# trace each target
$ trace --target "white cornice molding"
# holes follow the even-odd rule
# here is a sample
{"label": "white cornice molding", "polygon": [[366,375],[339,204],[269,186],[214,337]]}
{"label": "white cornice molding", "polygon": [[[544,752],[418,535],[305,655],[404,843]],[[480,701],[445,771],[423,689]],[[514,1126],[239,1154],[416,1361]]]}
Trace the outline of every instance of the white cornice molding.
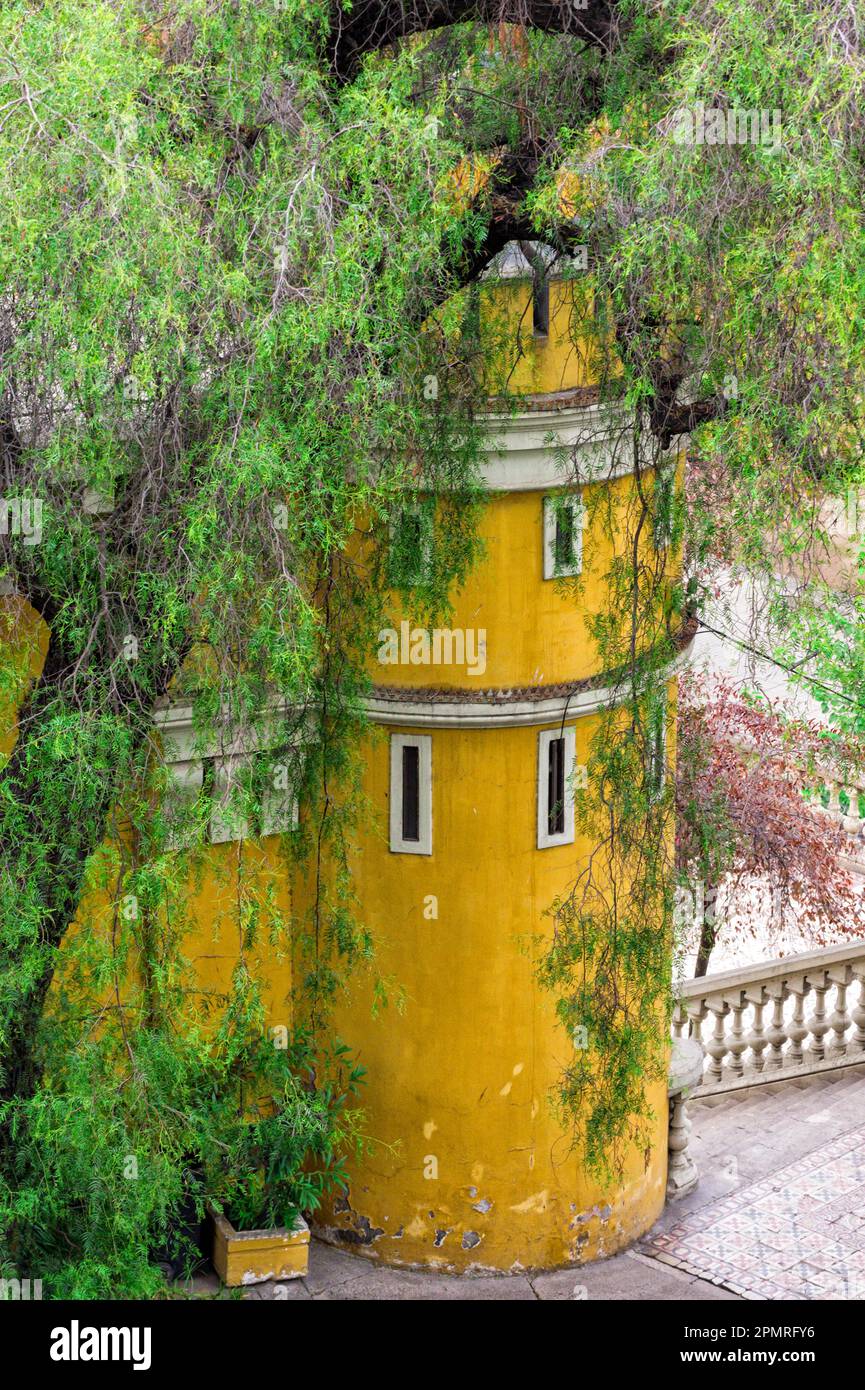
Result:
{"label": "white cornice molding", "polygon": [[[479,694],[478,699],[444,700],[422,700],[416,687],[407,689],[405,699],[373,693],[363,704],[371,723],[388,727],[459,729],[484,729],[539,726],[586,717],[625,701],[628,691],[620,685],[584,686],[545,698],[517,700],[501,698],[509,692]],[[204,742],[193,726],[193,707],[187,703],[161,707],[153,714],[154,725],[161,738],[165,763],[172,764],[213,757],[231,759],[275,748],[282,738],[281,724],[293,708],[283,703],[274,703],[267,719],[257,731],[247,728],[245,735],[230,737],[228,726],[223,737],[212,733]],[[666,679],[674,679],[691,661],[693,635],[665,667]]]}
{"label": "white cornice molding", "polygon": [[[595,686],[540,699],[498,701],[493,697],[456,701],[418,699],[416,688],[404,700],[373,695],[366,702],[366,709],[372,723],[390,727],[461,729],[488,729],[508,727],[533,727],[586,717],[624,702],[629,692],[621,686]],[[666,667],[666,679],[674,679],[690,661],[693,638]]]}
{"label": "white cornice molding", "polygon": [[204,736],[194,726],[192,705],[187,703],[164,706],[154,711],[153,722],[162,743],[164,760],[171,764],[197,759],[218,758],[222,759],[241,758],[257,752],[270,751],[281,743],[283,736],[282,723],[293,709],[282,701],[269,707],[257,726],[248,726],[240,732],[232,728],[228,721],[217,725]]}
{"label": "white cornice molding", "polygon": [[608,481],[631,474],[634,470],[633,412],[619,404],[596,404],[524,411],[513,415],[491,411],[486,417],[488,436],[480,472],[483,483],[491,492],[534,491],[593,482]]}

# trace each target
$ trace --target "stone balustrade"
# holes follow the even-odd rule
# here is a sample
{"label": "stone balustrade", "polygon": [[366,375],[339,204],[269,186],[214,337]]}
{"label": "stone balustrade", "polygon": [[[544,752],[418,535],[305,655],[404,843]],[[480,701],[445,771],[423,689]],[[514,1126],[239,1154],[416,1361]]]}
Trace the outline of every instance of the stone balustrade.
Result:
{"label": "stone balustrade", "polygon": [[860,779],[850,779],[840,780],[825,772],[818,772],[816,784],[812,781],[802,787],[803,795],[815,814],[824,815],[840,827],[851,838],[849,855],[842,856],[842,861],[849,870],[865,875],[865,783]]}
{"label": "stone balustrade", "polygon": [[734,1089],[743,1089],[795,1075],[833,1069],[865,1061],[865,940],[736,968],[683,983],[678,989],[672,1024],[673,1039],[699,1038],[705,1054],[703,1080],[697,1094],[703,1096]]}

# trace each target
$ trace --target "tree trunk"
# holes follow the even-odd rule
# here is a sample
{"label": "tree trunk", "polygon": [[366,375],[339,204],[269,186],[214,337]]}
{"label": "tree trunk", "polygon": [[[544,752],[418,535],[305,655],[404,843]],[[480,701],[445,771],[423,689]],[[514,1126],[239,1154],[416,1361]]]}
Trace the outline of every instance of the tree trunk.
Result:
{"label": "tree trunk", "polygon": [[710,957],[716,943],[718,931],[717,906],[718,884],[706,884],[704,887],[700,937],[694,975],[695,980],[706,975]]}

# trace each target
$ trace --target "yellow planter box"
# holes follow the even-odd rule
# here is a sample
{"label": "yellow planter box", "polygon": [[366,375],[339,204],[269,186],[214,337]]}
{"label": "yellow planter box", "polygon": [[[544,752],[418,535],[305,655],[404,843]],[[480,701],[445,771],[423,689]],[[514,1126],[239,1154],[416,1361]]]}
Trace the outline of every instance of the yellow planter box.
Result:
{"label": "yellow planter box", "polygon": [[225,1285],[233,1287],[249,1285],[270,1280],[284,1280],[305,1276],[308,1268],[309,1227],[300,1215],[292,1228],[276,1228],[238,1232],[228,1219],[211,1209],[210,1214],[213,1227],[213,1262],[219,1276]]}

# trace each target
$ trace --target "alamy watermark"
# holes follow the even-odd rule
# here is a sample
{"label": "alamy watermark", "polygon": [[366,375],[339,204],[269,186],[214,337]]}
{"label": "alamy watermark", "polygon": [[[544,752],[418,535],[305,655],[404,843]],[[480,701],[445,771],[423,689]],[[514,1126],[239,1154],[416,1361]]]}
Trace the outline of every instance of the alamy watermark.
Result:
{"label": "alamy watermark", "polygon": [[378,662],[384,665],[452,665],[465,666],[470,676],[482,676],[486,669],[486,629],[436,629],[412,628],[408,620],[403,620],[398,631],[393,628],[384,628],[378,632]]}
{"label": "alamy watermark", "polygon": [[73,1319],[69,1327],[59,1326],[51,1330],[50,1360],[57,1362],[83,1361],[92,1362],[131,1362],[134,1371],[150,1369],[151,1363],[151,1327],[81,1326],[77,1319]]}
{"label": "alamy watermark", "polygon": [[22,536],[24,546],[34,546],[40,544],[42,537],[42,500],[37,498],[0,498],[0,535]]}
{"label": "alamy watermark", "polygon": [[694,107],[678,109],[672,113],[671,124],[672,139],[675,143],[688,146],[741,145],[748,144],[765,148],[774,155],[781,149],[781,124],[782,114],[780,110],[707,107],[700,101]]}
{"label": "alamy watermark", "polygon": [[0,1302],[9,1301],[40,1301],[42,1297],[42,1279],[2,1278],[0,1282]]}

